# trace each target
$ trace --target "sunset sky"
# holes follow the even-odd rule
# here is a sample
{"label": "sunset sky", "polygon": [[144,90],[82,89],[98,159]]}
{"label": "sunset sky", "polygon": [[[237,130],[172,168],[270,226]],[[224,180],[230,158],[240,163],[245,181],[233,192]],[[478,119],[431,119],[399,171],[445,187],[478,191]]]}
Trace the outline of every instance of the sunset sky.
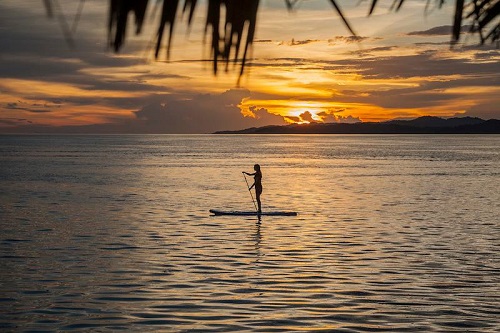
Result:
{"label": "sunset sky", "polygon": [[407,1],[400,12],[391,12],[388,7],[393,1],[381,1],[374,14],[368,17],[369,2],[338,1],[359,37],[357,42],[342,23],[327,0],[301,1],[294,12],[287,11],[283,0],[264,0],[260,3],[255,41],[248,60],[249,66],[238,84],[238,64],[213,76],[208,45],[203,40],[206,1],[202,1],[195,14],[195,21],[188,34],[186,19],[180,19],[176,24],[170,61],[166,61],[166,53],[163,49],[158,62],[153,58],[154,37],[159,18],[152,1],[148,10],[148,21],[139,37],[133,34],[132,16],[125,46],[118,55],[107,48],[108,1],[86,0],[79,23],[73,24],[80,0],[59,1],[68,29],[74,29],[72,47],[63,36],[61,19],[47,17],[42,1],[1,0],[0,8],[0,133],[19,132],[201,133],[266,125],[316,121],[335,122],[376,121],[432,115],[445,117],[458,116],[473,116],[485,119],[500,118],[500,50],[491,45],[479,46],[476,36],[464,34],[460,44],[451,49],[449,42],[454,7],[450,4],[425,12],[425,1]]}

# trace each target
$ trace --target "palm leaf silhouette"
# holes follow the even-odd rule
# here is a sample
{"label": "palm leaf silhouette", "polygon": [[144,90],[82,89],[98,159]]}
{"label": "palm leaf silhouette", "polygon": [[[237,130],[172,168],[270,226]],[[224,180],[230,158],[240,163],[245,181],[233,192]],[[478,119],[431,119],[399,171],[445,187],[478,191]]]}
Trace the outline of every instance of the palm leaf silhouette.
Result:
{"label": "palm leaf silhouette", "polygon": [[[240,77],[243,73],[249,49],[252,45],[256,30],[259,0],[208,0],[205,27],[205,35],[211,30],[211,53],[214,74],[218,74],[218,60],[224,61],[227,67],[232,55],[233,62],[240,62]],[[500,24],[497,19],[500,13],[500,0],[456,0],[451,37],[452,45],[460,40],[464,18],[471,21],[470,32],[477,33],[480,37],[481,44],[489,41],[498,45],[500,38]],[[149,0],[109,0],[108,37],[110,46],[116,53],[120,50],[125,42],[129,14],[134,13],[136,34],[139,34],[144,23]],[[161,17],[157,32],[155,58],[159,58],[165,30],[168,26],[168,38],[166,44],[167,60],[170,56],[171,43],[179,5],[179,0],[163,0]],[[182,13],[188,16],[187,25],[192,25],[194,13],[198,4],[197,0],[184,0]],[[329,1],[351,34],[356,35],[348,20],[335,0]],[[43,0],[48,16],[52,16],[58,0]],[[393,0],[391,9],[398,11],[404,4],[406,0]],[[285,0],[286,7],[291,11],[300,0]],[[373,13],[379,1],[371,0],[368,16]],[[444,4],[444,0],[434,0],[440,7]],[[225,22],[223,31],[218,31],[221,22]],[[243,42],[243,55],[238,59]],[[427,0],[427,7],[432,0]],[[245,34],[247,39],[242,40]],[[226,13],[224,18],[221,13]],[[63,32],[68,29],[64,27]]]}

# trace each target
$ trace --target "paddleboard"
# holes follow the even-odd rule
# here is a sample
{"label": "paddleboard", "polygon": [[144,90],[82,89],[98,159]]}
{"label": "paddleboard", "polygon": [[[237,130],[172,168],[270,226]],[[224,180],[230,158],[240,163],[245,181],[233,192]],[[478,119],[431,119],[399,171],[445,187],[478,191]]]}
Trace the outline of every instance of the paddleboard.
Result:
{"label": "paddleboard", "polygon": [[297,212],[283,211],[266,211],[259,213],[255,211],[226,211],[211,209],[210,212],[211,213],[217,216],[225,215],[244,216],[297,216]]}

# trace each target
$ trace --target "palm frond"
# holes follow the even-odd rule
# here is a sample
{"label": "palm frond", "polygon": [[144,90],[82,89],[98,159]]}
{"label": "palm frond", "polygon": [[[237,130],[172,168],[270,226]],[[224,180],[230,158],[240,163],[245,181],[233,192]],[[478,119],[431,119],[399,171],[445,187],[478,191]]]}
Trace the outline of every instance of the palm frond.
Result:
{"label": "palm frond", "polygon": [[370,8],[369,15],[371,15],[373,13],[377,3],[377,0],[373,0],[371,5]]}
{"label": "palm frond", "polygon": [[121,49],[126,37],[126,31],[129,13],[134,13],[136,25],[136,34],[140,33],[143,24],[148,3],[147,0],[140,1],[130,0],[110,0],[110,6],[108,20],[108,35],[109,45],[117,52]]}
{"label": "palm frond", "polygon": [[348,21],[344,15],[340,8],[337,4],[335,0],[330,0],[333,6],[342,20],[344,24],[348,29],[351,33],[352,35],[356,36],[356,34],[352,28],[351,27]]}
{"label": "palm frond", "polygon": [[179,2],[179,0],[163,0],[163,6],[160,24],[158,28],[157,41],[155,55],[156,58],[158,58],[164,32],[167,25],[169,26],[169,32],[167,44],[167,59],[170,59],[170,54],[171,44],[174,28],[176,18],[176,14]]}
{"label": "palm frond", "polygon": [[[499,23],[495,24],[493,23],[500,15],[500,0],[455,0],[455,9],[452,28],[452,44],[459,42],[463,25],[469,23],[464,23],[464,18],[472,21],[470,25],[472,26],[471,32],[478,33],[482,44],[489,40],[493,43],[499,40],[499,33],[500,27]],[[391,7],[391,10],[397,11],[402,7],[406,0],[393,0]],[[372,0],[370,8],[369,15],[372,14],[379,0]],[[434,0],[441,9],[446,0]],[[484,37],[484,30],[488,26],[494,24],[492,28],[490,28],[488,33]],[[427,0],[425,8],[425,12],[427,12],[430,5],[431,0]],[[468,11],[468,14],[464,16],[464,11]]]}
{"label": "palm frond", "polygon": [[[210,30],[211,36],[210,47],[214,74],[218,73],[218,61],[223,60],[227,67],[231,58],[235,63],[240,61],[240,77],[244,70],[249,49],[252,45],[257,24],[257,14],[260,0],[208,0],[205,27],[205,36]],[[498,42],[500,38],[500,26],[496,19],[500,16],[500,0],[455,0],[455,7],[452,32],[452,43],[459,42],[464,20],[472,20],[471,31],[479,34],[482,43],[487,41]],[[127,19],[130,12],[135,14],[136,33],[140,33],[149,0],[110,0],[110,9],[108,27],[109,43],[117,53],[125,41],[126,35]],[[167,59],[169,58],[174,28],[180,0],[163,0],[163,6],[157,34],[155,57],[159,57],[165,29],[169,28],[166,46],[167,54]],[[192,23],[196,7],[199,2],[195,0],[184,0],[182,8],[183,14],[189,13],[187,23],[189,27]],[[357,36],[336,0],[329,0],[334,9],[340,17],[343,23],[353,36]],[[406,0],[392,0],[392,10],[397,11],[401,9]],[[44,0],[48,16],[53,15],[52,0]],[[285,5],[291,11],[299,0],[285,0]],[[372,0],[369,9],[369,16],[373,13],[380,1]],[[434,0],[440,9],[446,0]],[[223,31],[219,31],[220,22],[225,22]],[[427,11],[432,0],[428,0],[425,7]],[[240,51],[243,46],[243,55],[239,58]],[[242,39],[246,32],[246,40]],[[225,6],[225,11],[221,10]]]}
{"label": "palm frond", "polygon": [[454,21],[452,31],[452,40],[453,42],[457,42],[459,40],[461,31],[462,21],[463,12],[464,4],[464,0],[456,0],[456,5],[455,10]]}
{"label": "palm frond", "polygon": [[188,9],[189,7],[188,25],[191,25],[192,23],[192,19],[194,15],[195,9],[197,4],[197,0],[186,0],[184,4],[183,11],[184,14]]}

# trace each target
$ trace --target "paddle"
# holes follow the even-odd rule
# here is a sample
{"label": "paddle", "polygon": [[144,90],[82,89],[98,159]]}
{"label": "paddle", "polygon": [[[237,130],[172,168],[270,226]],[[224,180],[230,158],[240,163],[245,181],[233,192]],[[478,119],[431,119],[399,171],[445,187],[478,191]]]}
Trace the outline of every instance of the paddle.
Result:
{"label": "paddle", "polygon": [[258,211],[257,206],[254,199],[249,185],[244,172],[242,172],[243,175],[247,186],[247,190],[248,189],[252,199],[252,201],[254,205],[256,211]]}

